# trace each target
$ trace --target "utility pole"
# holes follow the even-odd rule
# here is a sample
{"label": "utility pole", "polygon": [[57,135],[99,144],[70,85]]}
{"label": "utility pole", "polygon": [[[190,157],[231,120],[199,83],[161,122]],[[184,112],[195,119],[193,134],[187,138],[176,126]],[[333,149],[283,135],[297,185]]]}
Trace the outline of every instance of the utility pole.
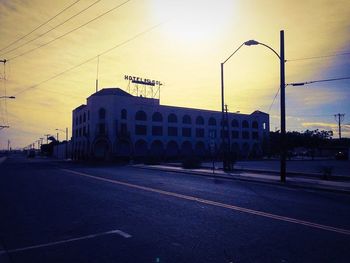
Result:
{"label": "utility pole", "polygon": [[228,107],[226,103],[225,105],[225,120],[224,127],[227,128],[223,130],[223,137],[224,135],[226,139],[227,137],[227,145],[226,150],[227,148],[227,153],[225,158],[227,158],[226,163],[227,167],[225,168],[229,171],[233,171],[232,162],[231,157],[232,159],[231,152],[231,148],[230,135],[229,128]]}
{"label": "utility pole", "polygon": [[285,101],[285,59],[284,34],[284,30],[281,30],[280,33],[280,105],[281,111],[280,109],[281,121],[281,142],[280,140],[281,146],[280,167],[280,181],[285,183],[286,179],[286,122]]}
{"label": "utility pole", "polygon": [[344,120],[345,116],[345,114],[341,114],[339,113],[334,115],[335,119],[336,120],[338,124],[338,128],[339,140],[341,139],[341,124]]}
{"label": "utility pole", "polygon": [[43,136],[46,136],[46,144],[48,144],[48,138],[50,135],[51,134],[46,134]]}

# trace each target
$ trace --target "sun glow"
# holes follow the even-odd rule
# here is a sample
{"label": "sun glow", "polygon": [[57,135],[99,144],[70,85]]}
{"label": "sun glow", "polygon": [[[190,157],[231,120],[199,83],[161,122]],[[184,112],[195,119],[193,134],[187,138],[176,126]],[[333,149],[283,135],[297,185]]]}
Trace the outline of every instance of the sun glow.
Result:
{"label": "sun glow", "polygon": [[170,37],[178,42],[202,42],[214,39],[225,31],[234,18],[234,8],[233,1],[229,0],[221,0],[219,1],[209,0],[153,0],[152,10],[155,15],[156,19],[165,20],[170,20],[164,28],[166,34]]}

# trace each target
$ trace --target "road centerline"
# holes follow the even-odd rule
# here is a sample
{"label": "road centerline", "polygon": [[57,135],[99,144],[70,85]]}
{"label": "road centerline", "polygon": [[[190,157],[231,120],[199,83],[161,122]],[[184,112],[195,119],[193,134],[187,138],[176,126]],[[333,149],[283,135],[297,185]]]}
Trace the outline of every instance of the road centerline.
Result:
{"label": "road centerline", "polygon": [[350,230],[319,224],[307,221],[289,217],[279,215],[251,209],[242,207],[209,200],[187,195],[177,193],[144,186],[125,182],[117,180],[109,179],[80,172],[68,169],[60,169],[63,171],[74,174],[114,184],[125,186],[131,188],[152,192],[164,195],[205,204],[218,207],[229,209],[235,211],[267,218],[305,226],[313,228],[320,229],[350,236]]}

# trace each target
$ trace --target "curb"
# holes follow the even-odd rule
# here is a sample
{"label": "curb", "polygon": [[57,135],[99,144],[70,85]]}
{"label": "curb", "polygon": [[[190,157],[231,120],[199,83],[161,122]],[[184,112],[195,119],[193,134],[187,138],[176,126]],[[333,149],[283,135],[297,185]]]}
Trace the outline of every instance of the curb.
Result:
{"label": "curb", "polygon": [[245,177],[238,175],[230,175],[232,176],[214,174],[210,173],[202,172],[198,172],[191,170],[177,170],[155,167],[151,167],[135,165],[132,165],[132,167],[149,170],[154,170],[170,172],[195,175],[197,176],[210,177],[214,179],[217,178],[221,179],[243,181],[259,183],[279,186],[284,187],[296,188],[317,190],[330,192],[346,194],[350,194],[350,189],[337,187],[329,187],[306,182],[301,183],[288,181],[283,184],[277,181],[273,181],[268,179]]}

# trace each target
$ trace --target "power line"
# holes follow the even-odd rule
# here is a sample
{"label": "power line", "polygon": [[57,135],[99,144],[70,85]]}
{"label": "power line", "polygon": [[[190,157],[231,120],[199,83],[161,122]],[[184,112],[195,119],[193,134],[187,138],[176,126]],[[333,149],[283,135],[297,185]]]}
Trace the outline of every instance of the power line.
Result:
{"label": "power line", "polygon": [[26,88],[16,93],[14,96],[16,96],[26,91],[37,87],[49,81],[58,77],[87,63],[96,59],[96,57],[102,56],[117,48],[118,48],[126,44],[151,31],[152,31],[165,23],[166,22],[163,22],[151,27],[146,30],[141,32],[126,40],[116,45],[111,48],[106,50],[101,53],[86,60],[59,73],[51,77],[36,84]]}
{"label": "power line", "polygon": [[276,98],[278,95],[280,91],[280,87],[279,87],[276,93],[270,106],[268,110],[268,113],[270,113],[270,111],[274,103]]}
{"label": "power line", "polygon": [[287,62],[302,61],[307,60],[318,59],[331,58],[329,57],[341,56],[350,55],[350,51],[346,51],[346,52],[335,54],[324,55],[318,56],[307,57],[294,59],[288,59]]}
{"label": "power line", "polygon": [[[12,49],[11,49],[2,55],[10,53],[32,42],[45,35],[49,33],[60,26],[66,23],[77,16],[84,12],[102,0],[98,0],[94,2],[87,7],[70,17],[52,28],[43,33],[36,37]],[[19,56],[23,55],[41,47],[47,45],[45,44],[43,45],[41,45],[31,50],[25,52],[20,55]],[[50,43],[54,41],[51,41],[47,43]],[[16,55],[15,59],[17,57]],[[55,38],[54,40],[56,40]],[[13,57],[12,59],[14,59]]]}
{"label": "power line", "polygon": [[58,16],[63,13],[74,5],[78,3],[81,0],[77,0],[59,12],[48,20],[38,26],[28,33],[14,41],[10,43],[6,46],[1,49],[0,48],[0,52],[6,49],[16,43],[23,39],[37,30],[47,24],[51,21]]}
{"label": "power line", "polygon": [[308,84],[318,83],[323,82],[328,82],[332,81],[345,80],[350,79],[350,77],[342,77],[340,78],[335,78],[319,80],[310,81],[294,83],[289,83],[285,85],[288,86],[302,86]]}
{"label": "power line", "polygon": [[288,115],[288,117],[333,117],[333,113],[332,115],[330,114],[326,115]]}
{"label": "power line", "polygon": [[[79,29],[102,17],[115,10],[121,7],[127,3],[131,1],[132,0],[128,0],[112,8],[98,16],[79,26],[57,37],[50,41],[39,46],[22,53],[16,56],[9,59],[9,60],[13,60],[19,57],[23,56],[36,50],[54,42],[57,40],[58,40]],[[101,0],[97,0],[99,1]]]}

